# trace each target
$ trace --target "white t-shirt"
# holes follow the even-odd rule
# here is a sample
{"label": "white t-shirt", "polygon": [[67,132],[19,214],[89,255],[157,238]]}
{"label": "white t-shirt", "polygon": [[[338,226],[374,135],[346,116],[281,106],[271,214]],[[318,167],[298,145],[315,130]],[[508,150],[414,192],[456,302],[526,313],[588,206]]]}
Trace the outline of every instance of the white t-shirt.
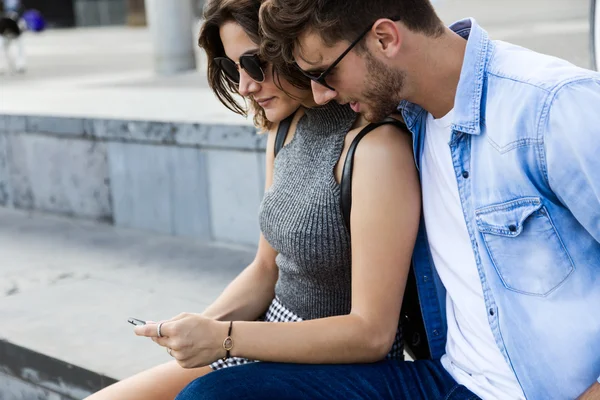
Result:
{"label": "white t-shirt", "polygon": [[[447,291],[446,306],[448,326],[446,353],[442,358],[442,364],[455,380],[483,399],[524,399],[523,393],[510,366],[505,360],[495,342],[488,321],[482,288],[459,196],[457,180],[449,147],[453,111],[436,121],[430,113],[427,118],[425,141],[421,162],[423,203],[424,218],[433,259],[437,271]],[[459,179],[464,179],[461,170]]]}

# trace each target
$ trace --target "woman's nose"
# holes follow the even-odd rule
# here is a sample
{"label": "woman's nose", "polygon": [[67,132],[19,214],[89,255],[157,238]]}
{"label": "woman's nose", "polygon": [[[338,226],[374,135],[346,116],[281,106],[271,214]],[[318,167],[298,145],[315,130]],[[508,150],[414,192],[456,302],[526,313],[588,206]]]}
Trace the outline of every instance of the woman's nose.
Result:
{"label": "woman's nose", "polygon": [[252,79],[243,69],[240,69],[240,76],[239,91],[240,95],[245,96],[245,97],[257,92],[260,90],[260,84]]}

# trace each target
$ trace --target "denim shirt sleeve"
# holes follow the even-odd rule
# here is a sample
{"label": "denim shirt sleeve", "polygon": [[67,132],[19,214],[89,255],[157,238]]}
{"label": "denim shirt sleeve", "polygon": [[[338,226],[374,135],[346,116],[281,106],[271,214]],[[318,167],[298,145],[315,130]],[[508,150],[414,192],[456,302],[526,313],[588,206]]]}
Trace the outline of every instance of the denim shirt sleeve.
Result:
{"label": "denim shirt sleeve", "polygon": [[540,134],[544,144],[545,153],[542,158],[543,167],[549,185],[559,200],[595,239],[600,243],[600,76],[589,77],[568,83],[556,90],[550,99],[540,124]]}

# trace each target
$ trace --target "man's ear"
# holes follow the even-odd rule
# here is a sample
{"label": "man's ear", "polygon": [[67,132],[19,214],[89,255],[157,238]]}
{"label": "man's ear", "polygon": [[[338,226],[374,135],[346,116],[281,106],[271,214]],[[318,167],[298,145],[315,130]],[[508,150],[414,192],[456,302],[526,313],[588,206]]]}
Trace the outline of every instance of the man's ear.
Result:
{"label": "man's ear", "polygon": [[403,34],[396,22],[385,18],[383,18],[376,21],[373,26],[371,31],[376,42],[375,45],[377,50],[383,53],[386,57],[393,58],[400,51],[403,41]]}

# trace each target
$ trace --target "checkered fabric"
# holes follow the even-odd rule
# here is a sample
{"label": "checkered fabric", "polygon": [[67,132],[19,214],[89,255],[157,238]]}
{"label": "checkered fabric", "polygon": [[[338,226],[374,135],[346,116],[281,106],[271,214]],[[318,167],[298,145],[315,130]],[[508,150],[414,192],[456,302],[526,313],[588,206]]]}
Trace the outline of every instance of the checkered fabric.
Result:
{"label": "checkered fabric", "polygon": [[386,359],[404,360],[404,344],[402,338],[402,332],[399,326],[397,330],[394,342],[392,348],[388,354],[387,353]]}
{"label": "checkered fabric", "polygon": [[[258,319],[267,322],[297,322],[302,321],[302,319],[283,305],[277,298],[274,298],[267,311],[264,316]],[[256,362],[256,360],[250,360],[245,358],[235,357],[231,357],[225,360],[220,359],[209,365],[213,370],[217,370],[223,368],[241,365],[252,362]]]}
{"label": "checkered fabric", "polygon": [[[274,298],[266,313],[260,320],[267,322],[301,322],[303,319],[287,308],[280,302],[278,298]],[[235,366],[237,366],[258,361],[237,357],[231,357],[225,360],[220,359],[211,364],[210,367],[214,370]],[[402,337],[400,329],[398,329],[393,346],[390,352],[386,357],[388,359],[404,359]]]}

